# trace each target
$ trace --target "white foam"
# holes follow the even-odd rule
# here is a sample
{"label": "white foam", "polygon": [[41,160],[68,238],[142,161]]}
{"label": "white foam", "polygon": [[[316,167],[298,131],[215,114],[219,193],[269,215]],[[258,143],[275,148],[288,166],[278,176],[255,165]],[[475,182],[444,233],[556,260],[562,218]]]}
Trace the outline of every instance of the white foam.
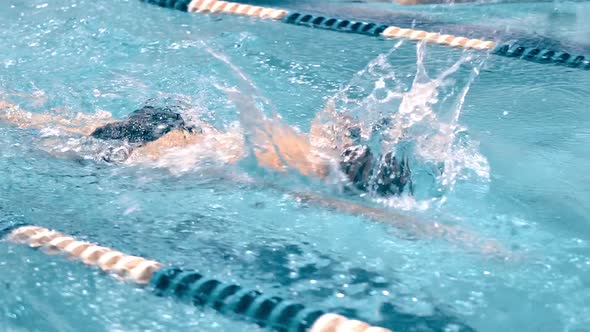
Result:
{"label": "white foam", "polygon": [[[406,68],[396,65],[396,52],[401,44],[399,42],[390,52],[378,56],[352,78],[333,99],[337,113],[355,117],[361,125],[361,136],[365,142],[381,153],[393,151],[398,155],[409,156],[413,173],[412,177],[419,201],[405,198],[396,198],[378,201],[386,205],[402,208],[424,209],[431,205],[433,197],[440,202],[444,202],[445,193],[453,189],[458,180],[467,178],[478,181],[489,181],[489,165],[487,159],[478,151],[478,144],[469,137],[467,128],[459,121],[466,96],[472,83],[479,74],[479,70],[484,58],[473,58],[467,51],[458,60],[433,78],[429,77],[424,62],[426,55],[426,43],[418,43],[416,51],[416,73],[408,73]],[[372,129],[383,119],[389,120],[389,125],[377,131]]]}

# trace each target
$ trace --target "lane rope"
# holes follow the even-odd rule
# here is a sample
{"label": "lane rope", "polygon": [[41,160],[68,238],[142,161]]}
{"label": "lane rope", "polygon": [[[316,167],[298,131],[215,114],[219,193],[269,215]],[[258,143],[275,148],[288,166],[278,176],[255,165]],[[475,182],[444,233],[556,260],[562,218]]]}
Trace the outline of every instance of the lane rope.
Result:
{"label": "lane rope", "polygon": [[307,308],[302,304],[291,302],[279,297],[265,295],[258,291],[245,289],[238,285],[225,283],[218,280],[206,277],[196,271],[168,266],[153,260],[131,255],[85,241],[79,241],[70,236],[46,228],[35,226],[14,226],[0,230],[8,241],[38,249],[49,255],[61,254],[77,260],[87,265],[94,266],[112,275],[118,279],[142,285],[158,296],[171,297],[190,304],[210,307],[225,315],[237,317],[262,326],[283,331],[312,332],[393,332],[384,328],[372,326],[364,322],[352,319],[336,314]]}
{"label": "lane rope", "polygon": [[187,12],[196,13],[221,14],[248,16],[257,18],[275,20],[290,24],[309,27],[374,36],[380,36],[384,38],[406,39],[413,41],[423,41],[456,48],[471,49],[483,51],[489,51],[493,54],[500,56],[544,64],[553,64],[590,71],[590,57],[572,54],[564,51],[548,50],[531,47],[524,47],[517,42],[511,43],[499,43],[489,40],[469,38],[465,37],[387,25],[308,14],[267,7],[256,6],[226,1],[214,0],[141,0],[141,1],[167,8],[176,9]]}

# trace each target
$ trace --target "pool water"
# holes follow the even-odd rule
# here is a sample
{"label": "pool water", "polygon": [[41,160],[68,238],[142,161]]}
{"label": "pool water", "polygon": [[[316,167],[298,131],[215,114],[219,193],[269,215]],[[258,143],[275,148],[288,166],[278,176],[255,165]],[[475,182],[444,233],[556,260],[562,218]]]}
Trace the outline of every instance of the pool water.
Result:
{"label": "pool water", "polygon": [[[45,113],[57,107],[90,114],[103,109],[120,118],[149,101],[185,105],[220,128],[235,126],[240,108],[229,102],[223,87],[254,85],[267,102],[262,111],[271,114],[275,109],[287,123],[304,131],[329,98],[340,96],[337,107],[367,122],[384,115],[407,125],[404,136],[395,131],[380,134],[394,142],[401,138],[416,155],[416,196],[381,200],[359,197],[355,200],[388,212],[393,220],[433,225],[437,223],[464,229],[473,237],[415,235],[401,227],[299,201],[288,191],[317,191],[338,199],[346,195],[292,173],[278,175],[264,171],[249,161],[234,166],[189,164],[187,155],[163,165],[116,166],[52,157],[41,144],[43,133],[0,124],[0,223],[24,222],[51,228],[122,251],[197,270],[206,275],[365,320],[398,331],[589,331],[590,317],[590,182],[588,154],[590,141],[590,74],[586,71],[434,46],[380,39],[229,16],[190,15],[133,1],[43,0],[10,0],[0,3],[0,94],[28,110]],[[0,331],[154,331],[255,331],[258,327],[227,318],[215,312],[155,296],[62,257],[46,256],[21,246],[0,241]],[[497,31],[496,38],[515,32],[520,36],[550,38],[580,52],[590,49],[589,2],[562,2],[406,7],[376,3],[330,3],[318,4],[317,11],[334,8],[383,17],[389,9],[428,18],[439,26],[478,25],[485,31]],[[271,187],[230,180],[244,174],[275,185]],[[211,55],[212,50],[248,76],[248,81],[240,80],[227,64]],[[432,170],[444,166],[443,176],[433,180]],[[285,7],[306,6],[294,1]]]}

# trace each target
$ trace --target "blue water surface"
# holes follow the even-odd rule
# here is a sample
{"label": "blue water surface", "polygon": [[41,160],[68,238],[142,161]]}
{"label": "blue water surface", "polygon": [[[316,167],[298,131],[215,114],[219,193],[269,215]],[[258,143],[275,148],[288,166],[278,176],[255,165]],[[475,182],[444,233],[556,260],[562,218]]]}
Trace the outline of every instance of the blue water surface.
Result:
{"label": "blue water surface", "polygon": [[[389,204],[369,201],[398,220],[431,225],[438,223],[467,230],[474,237],[418,236],[396,226],[298,201],[286,191],[315,190],[318,184],[295,175],[278,176],[246,163],[221,169],[232,174],[250,173],[278,184],[274,188],[231,181],[217,169],[198,167],[182,174],[147,166],[128,167],[56,158],[39,146],[41,132],[0,124],[0,223],[24,222],[51,228],[122,251],[197,270],[206,275],[298,301],[317,308],[343,313],[398,331],[590,331],[590,182],[588,154],[590,143],[590,75],[588,71],[466,52],[438,46],[425,46],[424,67],[433,78],[466,56],[472,57],[453,74],[434,111],[447,112],[460,89],[469,86],[458,123],[489,166],[489,177],[464,176],[444,193],[444,200]],[[248,76],[286,122],[305,131],[315,114],[346,85],[370,85],[375,76],[356,74],[385,54],[398,83],[408,87],[416,75],[417,60],[416,43],[404,42],[394,50],[395,41],[229,16],[192,15],[132,1],[44,0],[7,0],[0,3],[0,93],[23,108],[40,113],[61,107],[90,114],[103,109],[120,118],[152,99],[162,103],[187,103],[201,110],[203,116],[222,128],[238,120],[236,109],[218,87],[240,85],[228,66],[211,56],[206,47],[221,52]],[[146,291],[59,256],[46,256],[23,246],[0,241],[0,331],[254,331],[259,328],[204,309],[151,295]],[[483,26],[498,39],[515,30],[523,38],[540,37],[555,40],[582,53],[590,44],[590,27],[586,18],[590,3],[566,2],[408,7],[380,3],[362,4],[319,3],[315,10],[327,11],[339,5],[352,17],[360,7],[367,19],[390,10],[425,17],[441,27]],[[44,90],[43,102],[22,95]],[[480,250],[489,239],[499,250]],[[328,189],[324,194],[341,197]]]}

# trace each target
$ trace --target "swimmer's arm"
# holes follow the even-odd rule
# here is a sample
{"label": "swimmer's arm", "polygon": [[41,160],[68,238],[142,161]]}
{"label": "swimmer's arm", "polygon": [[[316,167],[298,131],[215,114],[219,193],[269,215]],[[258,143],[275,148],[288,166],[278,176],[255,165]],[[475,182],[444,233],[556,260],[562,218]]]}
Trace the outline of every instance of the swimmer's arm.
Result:
{"label": "swimmer's arm", "polygon": [[333,98],[328,100],[323,110],[316,115],[311,124],[309,139],[312,144],[325,150],[341,151],[346,147],[354,143],[354,142],[350,135],[350,128],[354,127],[358,127],[353,118],[337,111],[335,105],[335,99]]}
{"label": "swimmer's arm", "polygon": [[387,210],[366,206],[347,200],[332,198],[318,195],[318,194],[306,192],[291,192],[289,194],[302,201],[308,201],[313,204],[340,212],[370,219],[374,221],[390,224],[406,231],[411,235],[426,238],[445,238],[456,242],[462,246],[486,254],[497,255],[506,258],[511,258],[513,253],[496,241],[488,239],[483,239],[476,234],[452,225],[445,225],[437,223],[429,223],[410,216],[395,213]]}
{"label": "swimmer's arm", "polygon": [[52,127],[71,133],[83,135],[89,135],[97,128],[106,124],[115,121],[106,112],[98,116],[78,113],[73,117],[69,117],[39,113],[33,113],[22,109],[17,105],[4,100],[0,100],[0,121],[22,128],[27,128],[40,129]]}
{"label": "swimmer's arm", "polygon": [[293,128],[283,123],[278,118],[265,120],[262,128],[254,129],[255,143],[254,151],[259,163],[263,166],[281,170],[287,168],[291,168],[295,169],[303,175],[310,176],[326,177],[328,172],[328,164],[317,154],[317,150],[312,146],[306,136],[298,132]]}
{"label": "swimmer's arm", "polygon": [[9,102],[4,100],[0,100],[0,120],[6,123],[22,128],[42,128],[43,125],[51,123],[52,119],[48,115],[44,114],[37,114],[33,113],[20,109],[18,105]]}
{"label": "swimmer's arm", "polygon": [[305,175],[327,176],[328,165],[318,157],[319,155],[305,135],[299,133],[280,119],[277,115],[267,118],[258,107],[252,95],[252,88],[245,88],[250,93],[243,93],[237,89],[225,89],[227,96],[239,110],[240,120],[244,130],[244,136],[253,150],[258,162],[261,166],[281,171],[289,169],[294,169]]}

